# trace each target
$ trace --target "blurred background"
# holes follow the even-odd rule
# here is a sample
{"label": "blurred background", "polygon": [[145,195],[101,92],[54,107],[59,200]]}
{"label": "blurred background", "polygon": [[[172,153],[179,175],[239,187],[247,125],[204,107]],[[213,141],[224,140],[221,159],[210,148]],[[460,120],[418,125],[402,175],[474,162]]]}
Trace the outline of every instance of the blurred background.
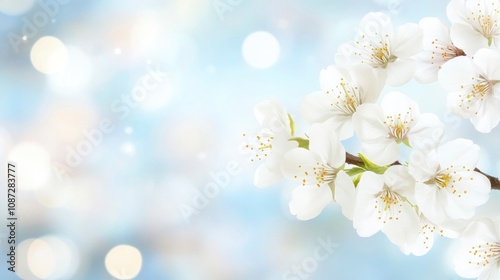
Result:
{"label": "blurred background", "polygon": [[[270,98],[280,101],[295,118],[300,133],[308,131],[298,114],[302,96],[319,89],[319,71],[332,63],[336,49],[341,43],[354,39],[359,20],[371,10],[389,13],[396,25],[417,21],[426,16],[440,17],[446,22],[446,0],[312,0],[145,0],[141,1],[23,0],[0,0],[0,157],[4,166],[9,159],[17,164],[18,179],[17,208],[17,274],[6,271],[7,227],[1,226],[2,267],[0,279],[173,279],[177,280],[334,279],[462,279],[454,274],[452,258],[456,241],[438,238],[432,250],[423,257],[405,256],[380,233],[370,238],[358,237],[350,222],[342,216],[337,206],[332,204],[316,219],[305,222],[296,220],[288,211],[288,200],[295,183],[286,181],[266,189],[257,189],[252,182],[256,167],[241,149],[245,134],[252,135],[260,130],[252,112],[254,104]],[[399,89],[419,101],[421,112],[436,112],[447,126],[447,138],[467,137],[483,147],[480,168],[492,174],[500,174],[499,127],[487,136],[476,132],[471,124],[446,111],[446,95],[438,84],[420,85],[413,81]],[[494,191],[488,204],[479,209],[478,216],[494,217],[500,214],[498,191]],[[5,172],[1,171],[1,215],[7,224]],[[358,142],[351,140],[344,143],[348,151],[357,153]],[[321,249],[321,259],[314,253]]]}

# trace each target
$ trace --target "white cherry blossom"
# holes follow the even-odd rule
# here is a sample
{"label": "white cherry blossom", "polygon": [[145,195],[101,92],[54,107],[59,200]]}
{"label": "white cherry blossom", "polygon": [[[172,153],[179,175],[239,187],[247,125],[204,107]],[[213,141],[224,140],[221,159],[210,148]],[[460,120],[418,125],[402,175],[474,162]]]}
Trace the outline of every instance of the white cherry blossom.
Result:
{"label": "white cherry blossom", "polygon": [[341,140],[351,137],[353,135],[352,120],[352,115],[355,113],[358,106],[365,103],[374,103],[378,98],[380,92],[384,86],[383,81],[377,78],[371,67],[364,65],[354,66],[349,72],[337,66],[330,66],[326,69],[321,71],[320,76],[320,82],[322,91],[315,92],[308,95],[304,98],[301,107],[301,113],[303,117],[308,124],[321,123],[325,123],[337,131]]}
{"label": "white cherry blossom", "polygon": [[413,244],[418,239],[420,226],[418,217],[410,202],[413,198],[415,182],[405,166],[390,166],[382,176],[369,171],[363,174],[356,190],[356,203],[354,212],[353,223],[354,227],[359,235],[363,237],[368,237],[373,235],[380,230],[387,235],[390,241],[399,246],[406,244]]}
{"label": "white cherry blossom", "polygon": [[500,121],[500,82],[500,66],[500,52],[492,49],[481,49],[475,54],[473,58],[467,57],[459,57],[449,61],[443,65],[439,75],[439,80],[441,84],[448,92],[448,107],[455,113],[464,118],[469,118],[476,129],[480,132],[487,133],[497,126]]}
{"label": "white cherry blossom", "polygon": [[289,117],[283,107],[276,100],[268,100],[260,103],[255,107],[254,113],[261,127],[261,133],[254,138],[252,143],[247,144],[246,148],[251,150],[253,154],[252,161],[264,161],[256,170],[254,178],[254,184],[259,187],[267,187],[274,184],[283,178],[281,170],[281,163],[283,155],[291,149],[297,147],[297,142],[288,140],[292,137]]}
{"label": "white cherry blossom", "polygon": [[472,222],[463,232],[460,237],[461,241],[460,247],[456,255],[455,264],[455,270],[460,277],[469,278],[476,278],[479,280],[496,280],[500,279],[500,216],[494,220],[488,219],[482,219]]}
{"label": "white cherry blossom", "polygon": [[456,46],[463,50],[469,55],[474,55],[476,51],[482,48],[487,48],[493,46],[500,47],[500,28],[499,24],[500,16],[500,1],[496,0],[451,0],[447,7],[447,15],[452,24],[450,31],[452,40]]}
{"label": "white cherry blossom", "polygon": [[422,40],[422,33],[418,24],[408,23],[399,27],[394,30],[394,28],[390,18],[385,13],[369,13],[363,17],[360,23],[358,40],[345,44],[340,47],[335,58],[335,62],[342,67],[348,69],[355,65],[364,64],[373,67],[381,78],[387,78],[387,84],[391,86],[400,86],[406,83],[413,77],[415,70],[415,62],[411,57],[415,55],[421,50]]}
{"label": "white cherry blossom", "polygon": [[398,92],[391,92],[383,98],[381,106],[373,104],[365,104],[360,106],[353,118],[353,124],[357,135],[361,142],[361,153],[368,157],[370,160],[379,165],[386,165],[398,160],[400,153],[399,143],[403,143],[414,146],[424,141],[436,144],[440,141],[443,130],[443,125],[439,118],[433,114],[420,114],[418,104],[403,94]]}
{"label": "white cherry blossom", "polygon": [[415,75],[416,80],[421,83],[430,83],[436,81],[438,78],[438,72],[444,63],[458,56],[466,55],[463,51],[455,46],[452,42],[450,37],[449,30],[440,19],[431,17],[421,19],[419,24],[423,32],[423,46],[422,50],[415,58],[417,64]]}
{"label": "white cherry blossom", "polygon": [[354,201],[355,191],[353,183],[348,175],[341,169],[345,162],[345,151],[338,139],[334,130],[328,129],[323,125],[316,124],[312,126],[309,133],[310,139],[309,150],[302,148],[293,149],[285,154],[282,169],[285,176],[300,183],[300,185],[293,191],[291,200],[289,205],[292,214],[297,216],[299,220],[307,220],[316,217],[333,199],[340,204],[343,213],[347,218],[352,219],[354,207]]}
{"label": "white cherry blossom", "polygon": [[431,221],[436,224],[440,224],[449,219],[469,219],[473,217],[476,208],[484,203],[488,200],[491,187],[490,181],[482,174],[474,170],[479,159],[480,148],[469,140],[463,139],[456,139],[445,144],[432,151],[419,156],[417,151],[412,154],[409,167],[411,173],[417,181],[415,191],[415,198],[418,205],[423,214]]}

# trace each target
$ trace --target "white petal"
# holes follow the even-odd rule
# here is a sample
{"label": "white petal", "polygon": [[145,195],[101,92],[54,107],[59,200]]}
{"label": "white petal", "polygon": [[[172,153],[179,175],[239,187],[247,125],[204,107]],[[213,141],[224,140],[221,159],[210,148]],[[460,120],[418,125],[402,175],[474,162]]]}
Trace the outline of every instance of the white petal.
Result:
{"label": "white petal", "polygon": [[419,25],[412,23],[407,23],[397,28],[393,42],[394,45],[392,51],[394,55],[400,58],[407,58],[412,56],[416,54],[421,50],[422,46],[423,33]]}
{"label": "white petal", "polygon": [[378,142],[372,143],[363,143],[361,146],[361,153],[374,163],[381,166],[390,164],[398,160],[400,153],[400,149],[399,145],[394,141],[390,139],[382,139]]}
{"label": "white petal", "polygon": [[451,28],[450,31],[451,38],[455,45],[461,49],[467,54],[472,55],[476,53],[479,49],[488,47],[488,40],[480,33],[467,24],[459,23],[454,23]]}
{"label": "white petal", "polygon": [[256,105],[254,112],[256,117],[256,118],[264,131],[273,132],[285,132],[290,133],[290,122],[287,114],[283,107],[275,100],[266,100]]}
{"label": "white petal", "polygon": [[414,195],[415,189],[415,181],[408,171],[407,167],[400,165],[395,165],[388,168],[384,174],[385,185],[389,186],[393,192],[398,193],[398,194],[407,198],[411,201]]}
{"label": "white petal", "polygon": [[403,206],[397,220],[395,219],[390,220],[381,228],[382,232],[384,232],[391,242],[399,246],[400,246],[406,243],[409,244],[416,242],[419,235],[420,225],[418,217],[414,209],[407,203],[403,203]]}
{"label": "white petal", "polygon": [[334,185],[335,194],[334,195],[335,201],[341,206],[342,212],[344,216],[351,220],[353,219],[355,206],[356,196],[355,187],[350,177],[343,171],[339,171],[335,180]]}
{"label": "white petal", "polygon": [[308,220],[314,218],[319,215],[324,208],[333,200],[331,190],[327,184],[323,184],[320,187],[308,185],[304,186],[300,186],[295,189],[292,194],[292,198],[289,204],[290,210],[292,214],[297,216],[297,219],[302,220]]}
{"label": "white petal", "polygon": [[448,5],[446,10],[448,18],[452,23],[458,22],[462,22],[465,18],[466,13],[465,6],[465,1],[461,0],[451,0]]}
{"label": "white petal", "polygon": [[307,149],[301,148],[296,148],[291,150],[284,155],[281,167],[282,172],[284,176],[290,179],[294,180],[298,180],[302,182],[305,178],[306,181],[314,179],[315,178],[310,178],[314,174],[305,175],[304,172],[306,170],[312,169],[317,166],[317,163],[321,161],[320,157],[316,154]]}
{"label": "white petal", "polygon": [[418,149],[414,149],[410,156],[409,169],[410,173],[416,180],[420,182],[424,182],[430,180],[436,173],[438,171],[439,165],[437,153],[434,149],[430,151],[426,150],[423,151]]}
{"label": "white petal", "polygon": [[500,64],[500,53],[498,50],[490,49],[481,49],[477,51],[473,58],[474,63],[482,70],[488,80],[500,80],[500,67],[497,66]]}
{"label": "white petal", "polygon": [[376,206],[376,194],[382,190],[384,185],[383,177],[372,172],[365,172],[362,176],[360,181],[358,184],[356,194],[356,203],[354,212],[353,223],[354,229],[355,227],[359,236],[366,237],[371,236],[380,230],[382,226],[382,222],[377,218],[379,217]]}
{"label": "white petal", "polygon": [[359,26],[360,33],[365,35],[368,37],[387,37],[391,38],[393,35],[393,26],[389,16],[383,13],[379,12],[372,12],[365,15],[362,19]]}
{"label": "white petal", "polygon": [[477,111],[477,115],[475,115],[471,118],[471,122],[478,131],[482,133],[488,133],[499,124],[500,120],[500,100],[493,96],[489,96],[485,98],[484,102],[481,102]]}
{"label": "white petal", "polygon": [[382,108],[385,116],[391,116],[396,117],[400,114],[403,114],[409,111],[411,113],[410,117],[416,121],[417,121],[420,114],[419,110],[418,103],[413,100],[406,95],[400,92],[391,92],[385,95],[381,103]]}
{"label": "white petal", "polygon": [[480,147],[472,142],[473,141],[467,139],[459,138],[446,143],[440,146],[437,150],[438,158],[440,165],[442,169],[447,168],[452,166],[456,167],[460,167],[464,166],[470,169],[474,169],[479,159],[480,151]]}
{"label": "white petal", "polygon": [[265,163],[259,166],[255,172],[254,179],[254,184],[258,187],[268,187],[276,183],[283,178],[283,176],[280,170],[281,169],[275,170],[271,170],[269,164]]}
{"label": "white petal", "polygon": [[325,69],[321,70],[320,75],[320,79],[321,89],[324,91],[330,90],[337,87],[339,85],[347,80],[350,80],[350,76],[348,72],[337,66],[329,66]]}
{"label": "white petal", "polygon": [[415,190],[415,199],[421,211],[432,223],[437,224],[441,224],[447,217],[444,209],[443,208],[446,202],[446,194],[435,185],[429,185],[422,183],[416,183]]}
{"label": "white petal", "polygon": [[420,83],[431,83],[437,81],[438,77],[438,72],[440,69],[439,65],[437,63],[433,64],[423,60],[427,57],[427,53],[422,53],[417,56],[416,61],[416,68],[414,76],[415,80]]}
{"label": "white petal", "polygon": [[440,83],[444,89],[451,92],[454,91],[461,91],[463,90],[462,86],[469,84],[473,77],[478,77],[478,74],[472,60],[468,57],[462,56],[461,57],[457,57],[443,64],[441,69],[438,74],[438,76]]}
{"label": "white petal", "polygon": [[418,149],[422,151],[428,151],[435,148],[440,142],[444,132],[444,125],[436,115],[428,113],[420,114],[417,122],[414,127],[412,127],[408,135],[409,142],[412,148]]}
{"label": "white petal", "polygon": [[324,122],[329,119],[338,115],[338,112],[334,111],[330,105],[331,101],[329,95],[321,91],[317,91],[307,95],[303,99],[301,105],[300,112],[306,123],[310,125],[314,123],[320,123]]}
{"label": "white petal", "polygon": [[339,139],[336,134],[336,131],[324,125],[316,124],[311,127],[309,135],[310,139],[309,146],[310,151],[319,155],[323,163],[327,163],[331,167],[337,168],[345,163],[345,150],[339,141]]}
{"label": "white petal", "polygon": [[356,112],[353,116],[353,125],[357,135],[362,143],[378,143],[382,139],[386,139],[388,134],[388,128],[383,124],[384,116],[382,110],[378,105],[372,104],[364,104],[359,106]]}
{"label": "white petal", "polygon": [[361,95],[361,104],[368,103],[374,103],[378,100],[379,95],[385,84],[385,79],[380,79],[375,72],[373,68],[366,65],[358,65],[350,68],[351,77],[353,84],[359,86],[359,91]]}
{"label": "white petal", "polygon": [[480,274],[480,275],[478,278],[478,280],[496,280],[500,279],[500,264],[496,263],[498,264],[492,264],[487,270]]}
{"label": "white petal", "polygon": [[397,58],[395,62],[388,63],[387,68],[387,84],[394,87],[398,87],[404,85],[413,78],[416,68],[416,64],[414,60],[410,58]]}
{"label": "white petal", "polygon": [[477,172],[457,171],[457,173],[453,175],[453,190],[449,189],[449,192],[447,196],[446,211],[448,217],[452,219],[469,219],[474,216],[476,207],[484,204],[488,201],[491,188],[490,181],[483,175]]}

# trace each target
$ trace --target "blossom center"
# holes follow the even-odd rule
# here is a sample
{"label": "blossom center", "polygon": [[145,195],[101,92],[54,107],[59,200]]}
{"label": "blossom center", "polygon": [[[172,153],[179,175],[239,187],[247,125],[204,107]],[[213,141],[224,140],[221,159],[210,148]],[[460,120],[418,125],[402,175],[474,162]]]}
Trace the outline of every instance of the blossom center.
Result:
{"label": "blossom center", "polygon": [[[461,100],[459,107],[468,110],[478,107],[476,103],[484,101],[485,96],[491,93],[493,86],[492,82],[485,78],[485,77],[481,75],[478,77],[473,77],[472,82],[469,87],[469,88],[466,92],[459,95]],[[464,84],[460,88],[465,89]]]}
{"label": "blossom center", "polygon": [[329,95],[332,100],[330,104],[331,107],[345,115],[349,116],[355,113],[356,109],[361,103],[361,99],[358,87],[354,86],[349,83],[344,82],[344,78],[341,78],[341,82],[332,89],[326,91],[325,93]]}
{"label": "blossom center", "polygon": [[386,115],[386,119],[383,123],[387,126],[389,131],[387,137],[395,140],[399,143],[407,141],[407,136],[411,128],[414,121],[412,117],[412,111],[411,113],[412,108],[410,107],[407,112],[403,114],[399,113],[396,115]]}
{"label": "blossom center", "polygon": [[359,51],[360,52],[354,52],[354,55],[360,56],[362,58],[361,62],[366,63],[374,67],[380,67],[385,68],[389,62],[393,62],[398,58],[392,54],[389,43],[389,34],[381,35],[383,34],[376,34],[381,41],[375,42],[371,41],[365,38],[368,36],[362,35],[363,41],[356,41],[355,43]]}
{"label": "blossom center", "polygon": [[[257,135],[256,135],[252,142],[253,143],[246,143],[244,148],[251,151],[253,155],[250,159],[252,162],[258,160],[260,161],[266,158],[272,153],[273,143],[275,138],[271,135],[261,134]],[[247,134],[243,134],[244,137]]]}
{"label": "blossom center", "polygon": [[473,265],[482,266],[484,267],[491,264],[497,264],[500,259],[500,243],[496,242],[497,243],[491,243],[487,242],[480,245],[474,246],[468,251],[470,259],[468,263]]}
{"label": "blossom center", "polygon": [[448,187],[449,184],[452,179],[452,176],[448,173],[440,173],[436,176],[435,181],[436,183],[440,188],[444,188]]}
{"label": "blossom center", "polygon": [[375,208],[377,209],[378,215],[378,219],[383,221],[384,225],[388,220],[399,220],[399,215],[401,214],[403,203],[402,197],[398,194],[393,192],[385,185],[384,188],[377,196]]}
{"label": "blossom center", "polygon": [[[327,184],[331,183],[335,180],[337,173],[337,169],[334,168],[324,163],[316,162],[316,164],[308,168],[304,168],[304,166],[298,165],[299,169],[304,169],[302,179],[302,186],[311,185],[315,185],[319,187],[323,184],[327,183]],[[293,177],[298,178],[298,175]]]}
{"label": "blossom center", "polygon": [[488,39],[488,45],[491,46],[492,42],[494,36],[499,34],[498,16],[500,12],[499,8],[489,7],[482,7],[480,2],[479,4],[478,2],[476,11],[470,11],[466,19],[474,29],[480,33],[486,38]]}

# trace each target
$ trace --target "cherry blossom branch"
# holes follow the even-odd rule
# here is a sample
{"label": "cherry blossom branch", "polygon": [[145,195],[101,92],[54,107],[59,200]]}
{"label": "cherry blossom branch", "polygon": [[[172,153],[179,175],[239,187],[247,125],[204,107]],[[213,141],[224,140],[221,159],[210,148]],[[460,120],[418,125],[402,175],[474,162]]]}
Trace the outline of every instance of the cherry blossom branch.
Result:
{"label": "cherry blossom branch", "polygon": [[[500,190],[500,182],[499,178],[495,177],[492,176],[483,172],[477,168],[475,168],[475,171],[480,173],[487,177],[489,180],[491,184],[491,188],[493,189]],[[346,163],[356,165],[361,167],[364,163],[361,158],[346,152]],[[397,161],[390,164],[393,165],[401,165],[401,163]]]}

